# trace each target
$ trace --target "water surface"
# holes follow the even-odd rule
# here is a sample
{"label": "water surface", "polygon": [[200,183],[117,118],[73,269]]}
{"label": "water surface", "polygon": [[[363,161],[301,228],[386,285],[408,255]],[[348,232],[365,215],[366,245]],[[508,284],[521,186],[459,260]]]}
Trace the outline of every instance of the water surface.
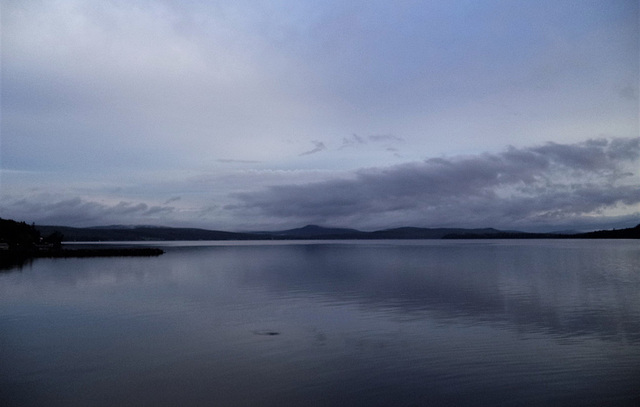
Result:
{"label": "water surface", "polygon": [[264,406],[329,405],[369,406],[408,405],[636,405],[640,404],[640,249],[637,241],[520,240],[508,241],[209,242],[162,243],[167,253],[157,258],[40,259],[0,273],[0,406],[171,406],[177,405]]}

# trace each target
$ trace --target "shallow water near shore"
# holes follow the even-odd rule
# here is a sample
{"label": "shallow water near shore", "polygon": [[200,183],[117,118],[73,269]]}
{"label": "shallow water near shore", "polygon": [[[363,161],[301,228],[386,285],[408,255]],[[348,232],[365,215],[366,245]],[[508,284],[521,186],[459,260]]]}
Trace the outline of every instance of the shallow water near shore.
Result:
{"label": "shallow water near shore", "polygon": [[287,406],[310,405],[380,406],[465,405],[507,406],[526,405],[640,405],[640,243],[630,240],[428,241],[164,242],[150,245],[164,249],[164,256],[149,258],[100,258],[36,259],[20,267],[0,272],[0,406],[176,406]]}

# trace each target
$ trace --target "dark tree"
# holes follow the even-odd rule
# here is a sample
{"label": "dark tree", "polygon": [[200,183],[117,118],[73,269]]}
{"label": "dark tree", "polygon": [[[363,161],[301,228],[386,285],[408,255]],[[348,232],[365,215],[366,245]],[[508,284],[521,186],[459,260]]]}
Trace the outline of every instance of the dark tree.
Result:
{"label": "dark tree", "polygon": [[62,246],[62,242],[64,238],[64,235],[58,231],[55,231],[43,239],[43,243],[49,244],[53,246],[54,249],[60,249]]}
{"label": "dark tree", "polygon": [[28,225],[24,222],[17,222],[12,220],[0,219],[0,242],[6,243],[11,250],[15,250],[26,251],[35,249],[36,245],[40,243],[40,232],[32,225]]}

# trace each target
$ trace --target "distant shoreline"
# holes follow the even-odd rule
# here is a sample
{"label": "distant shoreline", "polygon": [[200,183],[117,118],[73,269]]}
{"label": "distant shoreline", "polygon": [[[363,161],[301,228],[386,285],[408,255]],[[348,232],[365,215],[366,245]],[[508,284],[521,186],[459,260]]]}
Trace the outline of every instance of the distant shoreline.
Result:
{"label": "distant shoreline", "polygon": [[[347,240],[370,241],[378,240],[463,239],[503,239],[507,240],[524,239],[640,239],[640,224],[634,227],[622,229],[605,230],[583,233],[569,232],[559,233],[531,233],[514,230],[501,230],[493,228],[437,228],[403,227],[373,231],[363,231],[349,228],[308,225],[300,228],[274,231],[232,232],[192,228],[177,228],[157,226],[126,226],[120,225],[86,228],[80,228],[61,226],[39,226],[0,218],[0,263],[12,263],[37,258],[120,257],[142,257],[159,256],[165,252],[160,249],[151,247],[155,242],[188,241],[293,241],[310,240],[343,241]],[[69,245],[75,242],[111,243],[118,242],[136,242],[136,247],[105,247],[87,246],[70,248]]]}
{"label": "distant shoreline", "polygon": [[66,242],[99,242],[132,241],[138,242],[151,241],[228,241],[267,240],[356,240],[407,239],[640,239],[640,225],[632,228],[596,231],[584,233],[531,233],[513,230],[500,230],[492,228],[469,229],[463,228],[432,228],[404,227],[367,232],[349,228],[330,228],[314,225],[308,225],[301,228],[278,231],[234,232],[202,229],[140,226],[121,226],[85,228],[77,228],[61,226],[35,226],[44,235],[58,232],[64,236]]}

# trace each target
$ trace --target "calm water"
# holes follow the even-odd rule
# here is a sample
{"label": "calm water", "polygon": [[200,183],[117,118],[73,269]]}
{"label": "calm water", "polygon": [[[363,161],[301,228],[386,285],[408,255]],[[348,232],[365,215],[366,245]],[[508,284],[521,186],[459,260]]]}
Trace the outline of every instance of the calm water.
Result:
{"label": "calm water", "polygon": [[534,241],[413,241],[166,244],[167,253],[157,258],[38,259],[27,265],[0,272],[0,406],[263,406],[544,405],[640,405],[640,243],[636,241],[608,241],[538,240]]}

